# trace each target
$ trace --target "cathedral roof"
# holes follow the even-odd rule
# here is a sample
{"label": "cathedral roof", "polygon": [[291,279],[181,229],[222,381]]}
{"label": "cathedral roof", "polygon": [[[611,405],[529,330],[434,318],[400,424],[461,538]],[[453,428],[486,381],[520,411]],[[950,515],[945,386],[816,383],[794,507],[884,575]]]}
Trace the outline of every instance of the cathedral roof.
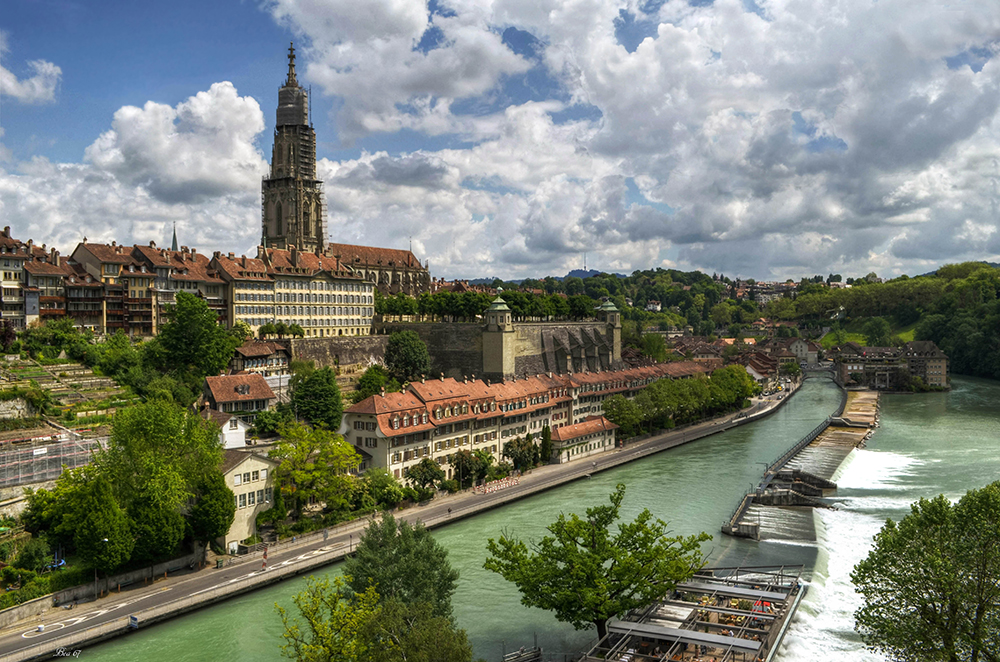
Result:
{"label": "cathedral roof", "polygon": [[341,261],[349,266],[362,265],[376,266],[377,265],[403,267],[423,268],[421,264],[411,251],[407,250],[330,243],[326,246],[328,255],[339,256]]}

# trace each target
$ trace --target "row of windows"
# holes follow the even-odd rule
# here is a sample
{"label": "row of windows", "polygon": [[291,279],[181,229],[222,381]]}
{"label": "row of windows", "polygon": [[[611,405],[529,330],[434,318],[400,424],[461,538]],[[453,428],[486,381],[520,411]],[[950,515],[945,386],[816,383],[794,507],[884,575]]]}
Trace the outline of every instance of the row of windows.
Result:
{"label": "row of windows", "polygon": [[237,486],[251,482],[267,479],[267,469],[266,469],[252,471],[234,475],[234,485]]}
{"label": "row of windows", "polygon": [[250,507],[260,504],[269,503],[272,497],[272,487],[266,487],[264,489],[242,493],[238,495],[234,495],[235,503],[238,509]]}
{"label": "row of windows", "polygon": [[236,306],[234,311],[238,314],[252,314],[303,315],[329,316],[360,315],[371,317],[374,310],[370,308],[350,307],[319,307],[315,308],[299,306],[300,307],[288,306]]}

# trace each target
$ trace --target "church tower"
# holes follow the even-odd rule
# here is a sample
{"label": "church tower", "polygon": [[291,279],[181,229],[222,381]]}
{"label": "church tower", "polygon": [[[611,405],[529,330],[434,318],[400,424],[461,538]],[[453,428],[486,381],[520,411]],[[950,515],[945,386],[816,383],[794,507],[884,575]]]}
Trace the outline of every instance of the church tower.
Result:
{"label": "church tower", "polygon": [[316,179],[316,140],[314,130],[309,121],[308,94],[296,80],[294,47],[290,44],[287,80],[279,90],[271,165],[269,176],[262,183],[262,244],[268,248],[291,249],[313,252],[326,248],[326,213],[322,182]]}

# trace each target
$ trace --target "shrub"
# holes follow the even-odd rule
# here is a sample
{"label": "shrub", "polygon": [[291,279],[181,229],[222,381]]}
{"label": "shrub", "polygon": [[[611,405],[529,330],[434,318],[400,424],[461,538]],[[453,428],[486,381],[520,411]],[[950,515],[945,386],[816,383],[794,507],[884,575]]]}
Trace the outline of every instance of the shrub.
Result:
{"label": "shrub", "polygon": [[456,493],[459,489],[459,485],[457,480],[452,479],[448,480],[441,481],[440,485],[441,489],[449,492],[450,493]]}

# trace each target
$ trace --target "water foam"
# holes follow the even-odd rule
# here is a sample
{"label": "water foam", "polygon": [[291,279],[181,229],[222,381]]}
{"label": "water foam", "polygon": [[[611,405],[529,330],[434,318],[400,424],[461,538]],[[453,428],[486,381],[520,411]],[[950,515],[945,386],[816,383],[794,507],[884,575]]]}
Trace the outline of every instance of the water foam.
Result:
{"label": "water foam", "polygon": [[[838,510],[820,510],[816,512],[819,523],[817,530],[821,552],[807,593],[785,639],[778,659],[790,662],[809,659],[833,662],[880,662],[886,658],[867,651],[854,630],[854,613],[862,603],[849,578],[855,565],[867,555],[875,535],[884,524],[884,511],[905,509],[911,500],[884,494],[904,489],[899,481],[912,474],[921,461],[898,453],[858,450],[838,471],[835,480],[846,492],[855,489],[863,493],[843,497]],[[866,490],[877,490],[874,495],[863,494]]]}

